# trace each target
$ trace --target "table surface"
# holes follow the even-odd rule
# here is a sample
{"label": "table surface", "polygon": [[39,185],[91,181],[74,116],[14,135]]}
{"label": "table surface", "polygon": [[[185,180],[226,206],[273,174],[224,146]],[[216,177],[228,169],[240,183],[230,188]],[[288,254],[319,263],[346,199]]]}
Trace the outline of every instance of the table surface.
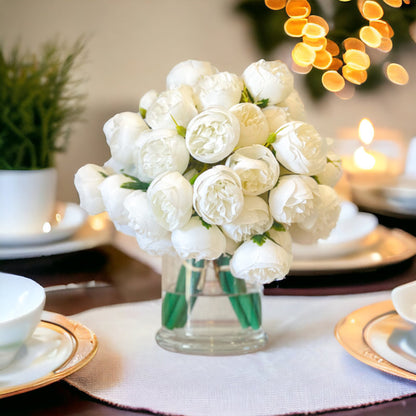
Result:
{"label": "table surface", "polygon": [[[45,287],[55,289],[47,291],[46,310],[66,315],[72,315],[91,308],[118,303],[155,299],[161,297],[160,276],[154,270],[137,260],[133,259],[111,245],[105,245],[93,249],[51,256],[27,259],[4,260],[0,261],[0,271],[23,275],[33,279]],[[278,287],[272,285],[265,287],[265,294],[273,296],[286,295],[324,295],[354,293],[389,290],[398,285],[416,279],[416,260],[412,259],[399,265],[368,273],[331,276],[316,276],[309,278],[289,275]],[[0,400],[0,415],[5,416],[11,415],[62,416],[68,415],[89,416],[93,415],[108,416],[120,416],[148,414],[116,408],[95,400],[71,386],[64,381],[60,381],[33,391]],[[338,410],[321,414],[341,416],[376,415],[381,416],[416,415],[416,395],[408,398],[362,408]],[[59,285],[78,284],[61,288]]]}

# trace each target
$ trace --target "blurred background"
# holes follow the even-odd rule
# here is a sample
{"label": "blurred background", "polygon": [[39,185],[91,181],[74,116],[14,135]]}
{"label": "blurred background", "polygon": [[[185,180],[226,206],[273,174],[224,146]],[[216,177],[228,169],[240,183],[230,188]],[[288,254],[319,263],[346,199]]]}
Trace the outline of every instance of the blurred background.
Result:
{"label": "blurred background", "polygon": [[[23,48],[35,51],[46,41],[57,38],[71,45],[81,36],[86,36],[87,42],[83,62],[78,72],[85,80],[81,88],[87,95],[83,122],[75,125],[66,153],[58,155],[57,166],[59,175],[58,200],[78,202],[78,197],[72,181],[77,169],[87,163],[103,164],[110,156],[102,129],[104,122],[117,113],[124,111],[137,111],[140,98],[148,89],[164,90],[166,73],[177,63],[187,59],[196,59],[210,61],[220,70],[241,74],[250,63],[264,57],[256,42],[251,20],[243,13],[237,11],[238,2],[234,0],[158,0],[0,0],[0,41],[5,48],[19,41]],[[415,106],[416,102],[416,50],[414,44],[395,50],[394,60],[405,66],[410,76],[410,82],[405,86],[397,86],[386,81],[370,91],[357,91],[351,99],[343,100],[328,92],[319,100],[313,99],[304,83],[304,75],[295,75],[296,86],[305,104],[308,119],[322,135],[335,138],[345,129],[354,135],[360,120],[365,117],[370,119],[376,127],[397,132],[407,141],[416,136]],[[290,65],[291,45],[284,43],[269,53],[268,59],[280,59]]]}

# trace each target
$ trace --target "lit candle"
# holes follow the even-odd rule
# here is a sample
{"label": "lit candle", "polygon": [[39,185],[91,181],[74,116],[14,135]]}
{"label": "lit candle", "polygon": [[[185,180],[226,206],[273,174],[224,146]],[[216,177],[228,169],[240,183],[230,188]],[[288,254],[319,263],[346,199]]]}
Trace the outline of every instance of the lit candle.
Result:
{"label": "lit candle", "polygon": [[370,120],[365,118],[360,121],[358,132],[360,141],[363,145],[356,149],[353,155],[353,164],[360,170],[370,171],[374,173],[386,173],[388,170],[388,158],[383,154],[369,149],[368,147],[372,142],[374,138],[374,128]]}

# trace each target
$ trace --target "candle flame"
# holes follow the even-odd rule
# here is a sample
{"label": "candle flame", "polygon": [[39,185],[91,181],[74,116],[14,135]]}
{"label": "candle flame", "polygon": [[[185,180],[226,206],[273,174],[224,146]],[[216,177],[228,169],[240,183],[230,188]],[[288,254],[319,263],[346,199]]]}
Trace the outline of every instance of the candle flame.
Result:
{"label": "candle flame", "polygon": [[365,118],[364,118],[360,121],[359,125],[358,132],[360,140],[364,145],[369,145],[372,141],[374,137],[374,129],[373,125],[369,119]]}
{"label": "candle flame", "polygon": [[364,170],[370,170],[375,166],[376,162],[375,157],[371,154],[367,152],[363,146],[360,146],[354,153],[353,158],[355,165],[360,168]]}

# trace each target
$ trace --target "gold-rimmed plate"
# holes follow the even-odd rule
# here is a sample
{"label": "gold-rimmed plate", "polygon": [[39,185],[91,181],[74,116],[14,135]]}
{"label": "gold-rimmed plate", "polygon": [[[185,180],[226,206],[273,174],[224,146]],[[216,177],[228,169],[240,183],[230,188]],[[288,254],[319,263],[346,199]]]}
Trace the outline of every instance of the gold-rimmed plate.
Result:
{"label": "gold-rimmed plate", "polygon": [[6,397],[26,392],[48,385],[64,378],[75,372],[84,366],[94,357],[98,346],[95,334],[86,327],[59,314],[43,311],[42,319],[31,338],[25,344],[12,364],[5,369],[0,371],[0,399]]}
{"label": "gold-rimmed plate", "polygon": [[[385,301],[369,305],[354,311],[338,322],[335,328],[335,337],[348,353],[365,364],[387,373],[410,380],[416,381],[416,374],[394,364],[373,349],[369,342],[369,335],[368,331],[373,330],[375,324],[385,319],[389,320],[393,317],[396,320],[397,314],[391,300]],[[405,359],[405,353],[401,356]]]}

